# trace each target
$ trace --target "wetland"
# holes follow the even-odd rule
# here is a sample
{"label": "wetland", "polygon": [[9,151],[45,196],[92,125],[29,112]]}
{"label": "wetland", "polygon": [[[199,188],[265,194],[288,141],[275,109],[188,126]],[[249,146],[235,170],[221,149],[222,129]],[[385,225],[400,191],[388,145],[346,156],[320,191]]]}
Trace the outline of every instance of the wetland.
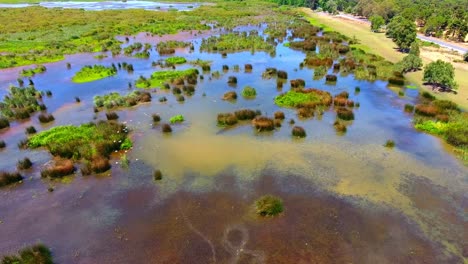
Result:
{"label": "wetland", "polygon": [[[0,10],[11,18],[23,17],[22,12],[31,12],[30,25],[7,23],[1,30],[0,52],[6,54],[0,62],[0,147],[0,255],[13,257],[23,248],[28,247],[19,257],[39,253],[59,263],[463,263],[467,257],[465,241],[468,168],[467,115],[456,105],[409,88],[412,84],[394,69],[393,64],[356,46],[357,40],[312,25],[294,9],[263,2],[220,2],[208,5],[190,4],[197,7],[190,11],[106,10],[100,11],[27,7]],[[41,20],[49,16],[53,22],[63,20],[61,29],[53,25],[49,27]],[[84,25],[82,21],[95,19],[101,13],[101,20]],[[53,49],[47,48],[52,42],[58,46]]]}

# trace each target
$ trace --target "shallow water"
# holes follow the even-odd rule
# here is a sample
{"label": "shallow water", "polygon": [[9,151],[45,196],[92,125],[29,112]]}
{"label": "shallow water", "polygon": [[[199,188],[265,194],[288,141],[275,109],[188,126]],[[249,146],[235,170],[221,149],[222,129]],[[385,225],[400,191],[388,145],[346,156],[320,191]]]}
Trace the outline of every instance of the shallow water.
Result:
{"label": "shallow water", "polygon": [[0,4],[0,8],[21,8],[31,6],[40,6],[48,8],[80,9],[92,11],[109,10],[141,9],[157,11],[155,10],[166,10],[173,9],[181,11],[188,11],[201,5],[198,3],[166,3],[147,1],[129,1],[113,1],[91,2],[86,1],[84,2],[74,1],[68,2],[64,1],[56,2],[41,2],[37,4]]}
{"label": "shallow water", "polygon": [[[40,241],[50,246],[58,263],[395,263],[460,263],[463,258],[467,179],[468,169],[449,153],[438,138],[413,130],[410,117],[402,111],[404,104],[416,100],[417,90],[406,90],[406,97],[400,97],[382,81],[371,82],[354,80],[352,75],[339,77],[336,85],[325,84],[325,80],[312,81],[313,69],[299,68],[304,53],[278,45],[275,56],[261,52],[239,52],[223,58],[218,54],[198,53],[201,39],[186,32],[195,45],[195,53],[182,50],[177,53],[191,61],[198,58],[213,61],[212,70],[222,72],[220,79],[211,78],[209,73],[198,83],[195,94],[182,103],[177,102],[172,94],[161,91],[153,93],[153,102],[128,109],[119,110],[120,121],[126,122],[133,131],[134,149],[128,153],[131,162],[129,169],[121,169],[116,155],[112,171],[99,176],[73,176],[57,182],[40,179],[39,168],[51,158],[45,151],[27,151],[18,149],[15,144],[24,137],[24,128],[32,124],[39,130],[62,124],[78,124],[93,120],[92,96],[113,91],[128,93],[128,84],[142,75],[149,76],[155,69],[150,64],[161,57],[153,50],[149,60],[121,56],[105,58],[97,62],[92,53],[68,56],[66,61],[48,64],[46,73],[37,75],[33,79],[38,90],[52,90],[53,96],[43,100],[57,120],[53,124],[41,125],[33,118],[0,133],[0,137],[8,142],[7,148],[0,152],[0,169],[13,170],[18,159],[28,155],[34,163],[34,169],[26,173],[27,178],[21,185],[0,189],[0,228],[4,239],[0,239],[0,253],[12,252],[24,245]],[[278,92],[275,79],[261,79],[266,66],[288,71],[289,79],[303,78],[307,86],[326,90],[334,94],[348,90],[352,99],[362,105],[354,110],[356,118],[349,126],[346,135],[337,135],[333,127],[335,115],[331,108],[320,117],[298,119],[293,109],[281,109],[274,104],[273,97],[289,89],[288,83]],[[216,113],[233,111],[242,108],[258,109],[270,116],[279,109],[285,112],[286,119],[281,128],[269,133],[258,133],[246,122],[229,129],[216,127]],[[89,83],[77,84],[71,82],[71,77],[84,65],[98,63],[106,65],[124,61],[132,63],[135,69],[133,75],[121,70],[116,76]],[[252,205],[257,197],[270,193],[280,196],[285,204],[285,214],[273,219],[260,219],[254,215]],[[173,126],[173,135],[162,135],[159,126],[151,123],[151,113],[159,113],[164,121],[176,114],[184,114],[186,122]],[[239,98],[235,104],[220,99],[227,90],[236,90],[239,94],[246,84],[257,88],[256,100]],[[20,68],[0,71],[0,95],[5,95],[9,83],[15,83]],[[291,117],[308,132],[305,139],[294,139],[290,137],[291,127],[287,122]],[[154,168],[163,171],[163,180],[156,183],[151,179]],[[388,138],[397,142],[393,150],[382,146]],[[238,84],[234,87],[227,85],[228,76],[237,76]],[[244,73],[243,66],[246,62],[253,65],[252,73]],[[159,96],[167,96],[168,103],[158,103]],[[46,192],[49,185],[56,186],[53,193]],[[240,65],[240,72],[232,71],[233,65]],[[222,74],[223,63],[231,68]],[[79,104],[73,102],[76,95],[83,101]],[[362,87],[359,94],[353,93],[356,86]],[[72,70],[66,70],[66,62],[71,62]],[[103,111],[96,118],[105,119]],[[191,67],[183,64],[180,69]]]}

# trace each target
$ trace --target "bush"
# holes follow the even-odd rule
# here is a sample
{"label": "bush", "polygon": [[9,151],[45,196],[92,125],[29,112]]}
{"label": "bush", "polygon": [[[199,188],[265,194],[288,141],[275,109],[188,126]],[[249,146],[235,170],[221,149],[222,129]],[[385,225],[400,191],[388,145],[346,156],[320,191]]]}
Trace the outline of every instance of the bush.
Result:
{"label": "bush", "polygon": [[15,183],[23,180],[23,177],[17,172],[9,173],[11,172],[6,172],[2,171],[1,173],[0,171],[0,187],[1,187]]}
{"label": "bush", "polygon": [[0,140],[0,149],[2,149],[6,147],[6,144],[4,140]]}
{"label": "bush", "polygon": [[251,72],[253,68],[251,64],[245,64],[244,66],[245,72]]}
{"label": "bush", "polygon": [[159,102],[166,102],[167,100],[168,99],[164,96],[159,98]]}
{"label": "bush", "polygon": [[107,112],[106,115],[107,120],[115,120],[119,118],[118,114],[115,112]]}
{"label": "bush", "polygon": [[162,180],[162,172],[159,170],[155,170],[153,174],[153,179],[156,181]]}
{"label": "bush", "polygon": [[168,124],[163,124],[162,127],[162,132],[165,133],[171,133],[172,131],[172,129],[170,125]]}
{"label": "bush", "polygon": [[263,116],[256,116],[252,121],[252,125],[259,131],[269,131],[274,130],[275,126],[274,124],[274,120],[270,118]]}
{"label": "bush", "polygon": [[83,175],[87,175],[92,173],[90,172],[97,173],[102,173],[111,169],[111,165],[108,159],[102,156],[94,156],[91,161],[87,163],[86,168],[81,170]]}
{"label": "bush", "polygon": [[424,90],[421,94],[422,97],[431,101],[436,99],[436,97],[429,92],[425,91]]}
{"label": "bush", "polygon": [[38,117],[38,118],[41,124],[42,123],[46,123],[51,122],[55,120],[54,116],[51,114],[40,114]]}
{"label": "bush", "polygon": [[58,160],[52,165],[50,165],[46,168],[41,171],[41,177],[48,178],[60,178],[71,174],[75,171],[75,167],[74,166],[73,161],[72,161],[68,159],[64,159],[62,160]]}
{"label": "bush", "polygon": [[410,104],[405,104],[404,109],[405,112],[412,113],[414,110],[414,106]]}
{"label": "bush", "polygon": [[27,126],[25,130],[26,134],[35,134],[37,131],[34,126],[29,126],[28,128]]}
{"label": "bush", "polygon": [[299,126],[294,126],[292,130],[292,136],[296,137],[300,137],[301,138],[306,137],[306,133],[304,129],[305,128],[303,128]]}
{"label": "bush", "polygon": [[361,91],[360,87],[355,87],[355,92],[358,93]]}
{"label": "bush", "polygon": [[392,140],[387,140],[385,144],[383,145],[388,148],[393,148],[395,146],[395,142]]}
{"label": "bush", "polygon": [[292,88],[297,88],[304,87],[305,85],[305,81],[302,79],[296,79],[294,80],[290,80],[290,84]]}
{"label": "bush", "polygon": [[159,115],[157,114],[152,114],[152,118],[153,122],[159,122],[161,119]]}
{"label": "bush", "polygon": [[242,96],[245,97],[251,97],[249,98],[255,97],[257,93],[256,92],[255,88],[248,86],[247,86],[243,88],[242,92]]}
{"label": "bush", "polygon": [[281,79],[288,79],[288,75],[286,71],[279,70],[277,73],[277,77]]}
{"label": "bush", "polygon": [[33,246],[25,248],[19,251],[18,255],[3,256],[1,264],[53,264],[52,254],[49,249],[45,246],[41,244],[38,244]]}
{"label": "bush", "polygon": [[285,119],[285,115],[284,112],[280,111],[278,111],[274,113],[274,117],[275,119],[279,119],[281,120]]}
{"label": "bush", "polygon": [[337,112],[337,117],[343,120],[354,120],[354,112],[353,114],[352,110],[342,107],[341,107],[339,108],[338,108],[336,112]]}
{"label": "bush", "polygon": [[392,77],[390,78],[389,78],[388,82],[391,84],[400,86],[404,85],[405,82],[404,79],[397,77]]}
{"label": "bush", "polygon": [[26,158],[23,159],[18,161],[17,164],[17,169],[20,170],[25,170],[31,168],[33,164],[32,163],[30,159],[26,157]]}
{"label": "bush", "polygon": [[334,123],[334,127],[337,132],[343,133],[347,131],[347,126],[340,122],[341,121],[336,120]]}
{"label": "bush", "polygon": [[184,121],[184,116],[179,114],[180,115],[176,115],[170,118],[169,120],[171,124],[180,123]]}
{"label": "bush", "polygon": [[451,101],[447,100],[435,100],[434,102],[433,100],[433,105],[437,107],[440,111],[452,110],[459,111],[458,105],[455,103]]}
{"label": "bush", "polygon": [[260,111],[256,111],[249,109],[242,109],[234,112],[235,116],[238,120],[251,120],[256,117],[256,116],[261,114]]}
{"label": "bush", "polygon": [[238,119],[236,114],[228,113],[219,113],[217,117],[217,124],[220,126],[231,126],[237,123]]}
{"label": "bush", "polygon": [[228,77],[228,84],[237,84],[237,77],[233,76],[229,76],[231,77]]}
{"label": "bush", "polygon": [[9,120],[7,118],[1,117],[0,118],[0,129],[2,129],[10,126]]}
{"label": "bush", "polygon": [[256,213],[261,216],[275,216],[283,212],[284,208],[283,207],[283,203],[281,199],[277,197],[270,195],[265,195],[256,200],[255,205]]}
{"label": "bush", "polygon": [[326,82],[335,82],[337,81],[337,77],[336,75],[332,75],[328,74],[327,76],[326,74]]}
{"label": "bush", "polygon": [[237,99],[237,93],[234,91],[229,91],[224,94],[222,99],[225,100],[229,101],[233,101]]}
{"label": "bush", "polygon": [[176,101],[179,102],[184,102],[185,101],[185,97],[182,95],[177,95],[176,97]]}

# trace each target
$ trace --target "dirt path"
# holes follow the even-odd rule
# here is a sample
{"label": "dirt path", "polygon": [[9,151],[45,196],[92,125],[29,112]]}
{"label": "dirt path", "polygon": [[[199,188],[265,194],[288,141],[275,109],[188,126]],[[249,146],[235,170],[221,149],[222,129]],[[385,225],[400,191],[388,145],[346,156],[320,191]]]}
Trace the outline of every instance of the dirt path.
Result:
{"label": "dirt path", "polygon": [[[355,37],[360,40],[360,44],[356,46],[368,52],[371,52],[381,56],[394,63],[399,61],[406,55],[397,51],[395,44],[382,33],[374,33],[370,31],[368,23],[359,19],[352,19],[315,12],[307,8],[299,9],[306,15],[313,24],[325,26],[328,29],[334,30],[350,37]],[[455,79],[459,85],[458,94],[436,93],[439,98],[452,100],[463,108],[468,110],[468,64],[452,61],[455,59],[461,60],[462,58],[457,52],[442,48],[437,49],[425,47],[421,49],[421,57],[425,65],[438,59],[451,62],[455,68]],[[431,91],[431,87],[425,86],[422,83],[423,71],[411,73],[406,75],[408,79],[416,84],[423,89]]]}

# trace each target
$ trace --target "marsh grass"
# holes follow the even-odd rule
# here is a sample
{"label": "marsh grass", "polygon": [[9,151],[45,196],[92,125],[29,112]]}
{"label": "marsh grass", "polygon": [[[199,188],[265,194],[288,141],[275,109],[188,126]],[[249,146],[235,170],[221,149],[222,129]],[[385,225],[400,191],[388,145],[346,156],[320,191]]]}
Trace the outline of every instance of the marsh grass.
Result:
{"label": "marsh grass", "polygon": [[112,76],[117,74],[117,70],[115,68],[111,67],[106,67],[102,65],[87,65],[82,68],[72,77],[72,81],[76,83],[82,83],[95,81],[101,79]]}
{"label": "marsh grass", "polygon": [[275,127],[274,120],[265,116],[256,116],[252,121],[252,125],[256,128],[258,132],[265,131],[270,131],[275,129]]}
{"label": "marsh grass", "polygon": [[177,79],[186,80],[189,78],[196,79],[199,73],[197,69],[191,68],[192,69],[183,70],[161,71],[157,71],[152,74],[150,78],[146,78],[142,76],[137,80],[135,86],[138,88],[146,88],[144,89],[153,88],[161,88],[167,82],[171,82]]}
{"label": "marsh grass", "polygon": [[48,164],[41,172],[41,177],[46,178],[61,178],[68,175],[75,173],[75,169],[73,161],[68,159],[58,159],[53,162],[53,164]]}
{"label": "marsh grass", "polygon": [[23,159],[18,161],[17,164],[17,169],[20,170],[25,170],[31,168],[33,164],[30,159],[26,157],[26,158]]}
{"label": "marsh grass", "polygon": [[23,178],[21,174],[17,172],[10,172],[0,171],[0,187],[6,186],[14,183],[19,182],[23,180]]}
{"label": "marsh grass", "polygon": [[291,132],[293,137],[297,137],[302,138],[306,137],[306,133],[304,128],[299,126],[295,126],[292,128],[292,132]]}
{"label": "marsh grass", "polygon": [[22,87],[17,87],[11,86],[9,92],[0,103],[0,128],[4,127],[9,126],[7,118],[13,120],[19,120],[29,118],[31,114],[45,109],[44,105],[40,103],[41,98],[41,94],[34,86]]}

